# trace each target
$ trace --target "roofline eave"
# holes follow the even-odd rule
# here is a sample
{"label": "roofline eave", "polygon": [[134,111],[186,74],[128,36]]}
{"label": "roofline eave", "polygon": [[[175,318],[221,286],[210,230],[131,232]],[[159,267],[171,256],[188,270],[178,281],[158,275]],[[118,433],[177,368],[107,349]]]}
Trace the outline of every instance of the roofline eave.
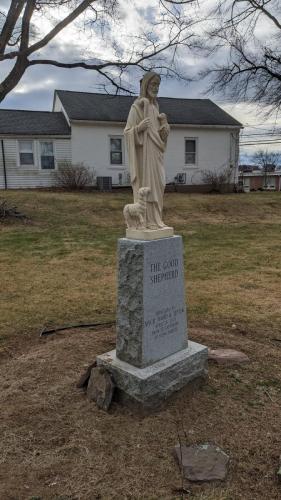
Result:
{"label": "roofline eave", "polygon": [[38,139],[42,138],[61,139],[71,139],[71,134],[65,135],[67,134],[41,134],[21,133],[13,133],[15,132],[9,133],[1,133],[0,131],[0,139],[3,138],[11,138],[16,139],[24,137],[25,138]]}
{"label": "roofline eave", "polygon": [[[212,124],[190,124],[170,123],[170,127],[181,128],[204,128],[208,129],[212,128],[219,129],[234,129],[239,130],[245,127],[241,124],[234,125]],[[107,125],[120,126],[125,127],[126,123],[125,121],[98,120],[72,119],[70,117],[70,123],[74,125],[78,124],[83,125]]]}
{"label": "roofline eave", "polygon": [[268,172],[262,172],[264,171],[258,172],[239,172],[239,176],[248,177],[261,177],[268,176],[266,177],[275,176],[281,176],[281,170],[276,170],[278,171]]}

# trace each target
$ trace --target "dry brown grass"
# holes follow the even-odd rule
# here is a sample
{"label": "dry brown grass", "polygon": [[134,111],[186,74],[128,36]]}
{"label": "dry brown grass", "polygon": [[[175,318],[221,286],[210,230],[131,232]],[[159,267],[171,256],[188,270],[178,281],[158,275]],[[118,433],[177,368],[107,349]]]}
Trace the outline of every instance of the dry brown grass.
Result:
{"label": "dry brown grass", "polygon": [[205,500],[272,500],[281,498],[281,492],[276,476],[281,449],[280,438],[281,386],[281,343],[271,339],[281,337],[280,300],[280,249],[281,198],[278,194],[239,196],[207,196],[167,195],[165,219],[184,235],[187,294],[190,317],[190,337],[211,347],[229,347],[243,350],[251,359],[250,364],[228,368],[210,365],[208,382],[198,391],[184,390],[174,396],[160,412],[142,417],[114,403],[109,413],[100,412],[75,386],[81,372],[99,354],[115,346],[115,329],[72,330],[44,339],[37,336],[44,323],[59,324],[105,320],[115,316],[115,239],[124,233],[120,207],[130,198],[130,194],[105,195],[19,192],[9,192],[7,197],[32,218],[32,225],[13,224],[0,226],[1,318],[1,382],[0,404],[1,410],[0,499],[12,500],[173,499],[180,498],[181,477],[171,452],[179,432],[189,443],[212,442],[222,447],[231,457],[230,473],[224,483],[200,485],[185,483],[185,488],[191,492],[183,497]]}
{"label": "dry brown grass", "polygon": [[24,349],[12,350],[1,366],[1,433],[0,498],[26,500],[36,496],[45,499],[164,499],[181,498],[175,492],[181,485],[180,474],[171,452],[177,440],[177,432],[189,443],[214,442],[231,455],[230,472],[225,483],[200,485],[184,484],[193,493],[185,497],[205,500],[232,499],[248,500],[266,498],[271,500],[279,498],[280,490],[276,477],[280,448],[279,429],[280,425],[281,385],[280,350],[273,343],[265,345],[237,334],[224,334],[203,329],[190,331],[192,338],[212,346],[226,346],[243,349],[251,358],[251,364],[230,368],[210,366],[209,381],[193,394],[186,390],[173,397],[162,411],[143,418],[114,403],[109,413],[100,412],[75,386],[81,372],[97,355],[113,348],[115,341],[114,330],[69,331],[47,339],[38,339]]}

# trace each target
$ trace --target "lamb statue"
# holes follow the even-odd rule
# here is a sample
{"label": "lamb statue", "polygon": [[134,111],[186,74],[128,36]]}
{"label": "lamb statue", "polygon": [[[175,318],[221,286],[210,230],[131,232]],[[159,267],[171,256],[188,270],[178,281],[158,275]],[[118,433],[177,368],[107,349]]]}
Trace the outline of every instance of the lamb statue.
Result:
{"label": "lamb statue", "polygon": [[123,214],[128,228],[133,229],[146,229],[146,206],[148,194],[150,193],[150,188],[146,187],[143,187],[138,190],[138,201],[132,204],[128,204],[124,207]]}

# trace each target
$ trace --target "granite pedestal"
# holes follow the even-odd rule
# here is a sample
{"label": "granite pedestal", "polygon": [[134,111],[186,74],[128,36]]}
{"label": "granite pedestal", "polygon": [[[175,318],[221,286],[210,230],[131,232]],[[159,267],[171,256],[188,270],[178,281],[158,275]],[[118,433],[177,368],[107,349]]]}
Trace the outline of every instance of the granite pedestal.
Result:
{"label": "granite pedestal", "polygon": [[97,357],[97,364],[105,367],[112,375],[117,388],[137,402],[144,404],[151,401],[164,399],[176,390],[181,388],[193,379],[205,374],[208,352],[205,346],[188,341],[185,296],[182,239],[180,235],[156,240],[148,241],[123,238],[118,241],[118,291],[117,314],[117,339],[116,350]]}

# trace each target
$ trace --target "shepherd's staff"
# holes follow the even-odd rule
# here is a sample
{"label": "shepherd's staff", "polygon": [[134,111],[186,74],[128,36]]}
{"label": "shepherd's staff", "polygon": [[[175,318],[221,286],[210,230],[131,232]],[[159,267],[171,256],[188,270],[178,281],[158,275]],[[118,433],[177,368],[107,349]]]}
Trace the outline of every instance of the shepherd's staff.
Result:
{"label": "shepherd's staff", "polygon": [[[147,159],[147,142],[148,128],[146,128],[143,132],[143,157],[142,170],[142,174],[141,187],[150,187],[144,185],[144,176],[145,168],[146,170],[148,164]],[[148,118],[148,109],[149,101],[146,97],[142,97],[144,98],[141,98],[140,103],[143,107],[143,119]],[[147,203],[146,203],[144,215],[144,222],[146,228],[147,226]]]}

